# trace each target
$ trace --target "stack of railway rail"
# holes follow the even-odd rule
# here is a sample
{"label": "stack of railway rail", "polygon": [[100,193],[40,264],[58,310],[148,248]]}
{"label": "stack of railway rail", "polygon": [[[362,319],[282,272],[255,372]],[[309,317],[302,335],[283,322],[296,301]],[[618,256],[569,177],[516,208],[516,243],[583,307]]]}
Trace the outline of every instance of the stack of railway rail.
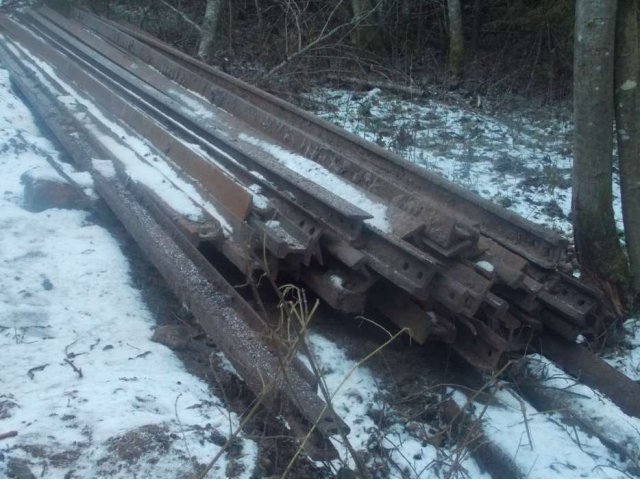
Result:
{"label": "stack of railway rail", "polygon": [[217,270],[213,258],[227,258],[253,285],[264,279],[294,278],[336,310],[356,314],[373,310],[408,331],[415,342],[440,341],[449,344],[466,361],[484,372],[496,369],[508,352],[519,352],[542,339],[559,364],[601,388],[633,415],[637,415],[637,386],[575,344],[576,339],[597,337],[609,320],[601,294],[567,273],[567,241],[554,232],[534,224],[384,150],[260,90],[192,58],[132,26],[116,23],[78,9],[66,17],[46,7],[0,18],[0,61],[11,71],[13,81],[50,128],[78,168],[92,173],[97,191],[116,214],[181,299],[228,356],[247,384],[270,406],[277,409],[301,435],[317,425],[306,446],[316,458],[333,456],[326,439],[346,427],[317,393],[313,375],[295,358],[283,362],[282,342],[265,334],[270,327]]}

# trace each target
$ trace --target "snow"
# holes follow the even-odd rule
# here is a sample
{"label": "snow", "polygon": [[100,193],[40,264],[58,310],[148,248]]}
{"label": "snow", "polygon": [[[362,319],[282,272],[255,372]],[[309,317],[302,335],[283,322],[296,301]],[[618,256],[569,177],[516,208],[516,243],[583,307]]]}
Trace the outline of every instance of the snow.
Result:
{"label": "snow", "polygon": [[624,91],[629,90],[635,89],[637,85],[637,82],[633,80],[629,79],[626,80],[621,84],[619,88]]}
{"label": "snow", "polygon": [[[380,450],[385,452],[386,458],[371,458],[368,466],[374,470],[378,461],[388,462],[391,469],[390,476],[394,478],[434,478],[443,476],[447,459],[455,456],[453,452],[447,448],[437,448],[415,435],[417,427],[431,430],[430,425],[413,422],[394,423],[382,431],[374,422],[372,418],[373,411],[387,411],[390,407],[381,400],[381,387],[373,374],[368,368],[349,358],[343,349],[322,335],[311,330],[307,338],[331,397],[335,412],[348,424],[351,430],[347,438],[356,451],[365,451]],[[461,468],[474,478],[484,477],[474,459],[467,457],[461,457]],[[333,441],[343,460],[347,459],[350,469],[355,466],[340,438],[334,436]],[[335,461],[334,468],[338,468],[341,461]]]}
{"label": "snow", "polygon": [[482,260],[477,262],[476,265],[479,269],[483,270],[489,273],[493,273],[494,271],[494,266],[490,262]]}
{"label": "snow", "polygon": [[270,228],[275,235],[282,241],[292,248],[304,248],[302,244],[285,229],[283,225],[277,220],[269,220],[264,224]]}
{"label": "snow", "polygon": [[172,165],[167,161],[149,144],[142,138],[132,134],[130,129],[107,117],[90,98],[81,93],[57,75],[52,67],[39,59],[19,45],[17,48],[9,47],[17,54],[22,53],[40,69],[35,71],[38,79],[54,91],[60,91],[58,98],[101,144],[111,151],[116,152],[118,161],[122,163],[128,176],[134,181],[145,185],[166,202],[173,210],[194,221],[203,220],[202,208],[220,223],[227,234],[233,233],[233,228],[224,216],[209,202],[205,200],[192,184],[184,180]]}
{"label": "snow", "polygon": [[476,397],[470,398],[460,391],[452,390],[452,399],[462,408],[470,408],[483,425],[483,431],[490,441],[496,445],[511,458],[521,473],[527,478],[557,478],[561,477],[580,478],[619,478],[621,469],[608,449],[596,438],[590,436],[577,426],[571,427],[563,424],[559,413],[537,411],[531,404],[502,384],[498,383],[497,387],[490,391],[491,401],[482,402]]}
{"label": "snow", "polygon": [[618,444],[630,452],[632,460],[640,460],[640,419],[628,416],[607,397],[601,393],[581,384],[558,368],[553,362],[539,355],[530,355],[527,365],[528,372],[544,387],[566,393],[565,401],[576,416],[587,419],[590,424],[605,437]]}
{"label": "snow", "polygon": [[344,279],[340,276],[336,274],[332,274],[330,277],[331,284],[337,288],[343,288],[344,284]]}
{"label": "snow", "polygon": [[92,165],[94,169],[106,178],[111,178],[116,176],[116,171],[112,161],[108,160],[92,159]]}
{"label": "snow", "polygon": [[[407,160],[441,175],[459,185],[507,208],[534,222],[545,225],[571,237],[572,229],[570,220],[571,198],[572,141],[573,127],[569,113],[561,107],[548,106],[543,109],[521,107],[505,114],[500,104],[496,108],[499,114],[488,111],[489,107],[472,106],[469,100],[449,94],[447,103],[436,98],[407,100],[375,89],[363,92],[325,88],[318,88],[308,93],[317,115],[361,137],[399,154]],[[614,207],[618,228],[622,231],[622,222],[618,175],[614,174]]]}
{"label": "snow", "polygon": [[269,201],[262,193],[262,187],[256,184],[249,185],[249,190],[252,194],[252,200],[253,204],[257,209],[262,210],[267,210],[269,207]]}
{"label": "snow", "polygon": [[633,380],[640,382],[640,318],[636,317],[628,320],[624,323],[623,330],[626,335],[623,343],[616,351],[609,354],[604,357],[607,362]]}
{"label": "snow", "polygon": [[330,192],[344,199],[370,214],[373,218],[365,220],[366,223],[384,232],[390,232],[391,228],[387,214],[387,206],[381,202],[373,199],[371,195],[347,181],[315,162],[303,156],[287,150],[275,144],[241,133],[238,138],[253,145],[274,156],[283,165],[319,185]]}
{"label": "snow", "polygon": [[[155,321],[132,282],[129,266],[115,239],[105,229],[92,223],[87,212],[53,209],[34,214],[24,209],[20,176],[29,169],[50,169],[45,158],[60,160],[60,155],[37,127],[28,109],[11,89],[7,71],[0,69],[0,256],[0,380],[0,433],[15,430],[18,436],[0,441],[0,477],[7,477],[10,460],[23,459],[36,476],[61,478],[67,475],[82,477],[178,477],[195,472],[194,462],[207,463],[220,448],[211,439],[213,431],[225,436],[239,422],[210,391],[205,383],[189,373],[169,349],[150,340]],[[241,438],[240,469],[234,474],[249,478],[256,460],[255,442]],[[225,454],[209,475],[222,478],[230,460]]]}
{"label": "snow", "polygon": [[176,89],[169,89],[167,93],[174,97],[178,98],[180,102],[186,106],[181,107],[184,112],[188,114],[195,114],[202,120],[210,120],[216,117],[211,106],[210,102],[194,92],[190,91],[189,94],[184,93]]}

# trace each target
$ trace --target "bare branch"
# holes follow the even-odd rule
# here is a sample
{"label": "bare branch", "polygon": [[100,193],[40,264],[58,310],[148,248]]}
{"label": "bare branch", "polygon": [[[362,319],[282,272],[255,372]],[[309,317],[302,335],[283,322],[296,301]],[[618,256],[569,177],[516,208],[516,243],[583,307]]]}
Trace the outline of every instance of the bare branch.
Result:
{"label": "bare branch", "polygon": [[161,3],[178,15],[187,23],[200,33],[201,33],[201,27],[197,23],[192,20],[183,12],[164,0],[160,0],[160,4]]}
{"label": "bare branch", "polygon": [[356,28],[372,15],[378,8],[382,4],[384,0],[378,0],[375,6],[363,15],[360,16],[351,22],[342,24],[335,27],[328,32],[324,34],[329,23],[337,9],[341,4],[341,1],[338,5],[331,13],[318,37],[291,55],[287,56],[282,62],[271,69],[266,75],[267,79],[287,65],[293,60],[303,55],[316,46],[330,38],[345,28],[350,27],[349,32]]}

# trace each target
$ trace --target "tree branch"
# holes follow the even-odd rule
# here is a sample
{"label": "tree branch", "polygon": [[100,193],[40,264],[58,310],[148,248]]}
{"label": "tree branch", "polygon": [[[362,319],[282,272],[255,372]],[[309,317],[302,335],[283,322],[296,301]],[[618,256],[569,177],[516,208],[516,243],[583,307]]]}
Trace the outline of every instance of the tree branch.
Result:
{"label": "tree branch", "polygon": [[201,27],[195,22],[189,18],[186,14],[175,7],[166,1],[164,0],[160,0],[160,2],[175,13],[179,15],[182,19],[200,33],[201,33]]}
{"label": "tree branch", "polygon": [[[266,78],[269,78],[283,68],[293,60],[301,56],[316,46],[334,35],[346,27],[351,27],[350,31],[354,29],[371,16],[373,12],[377,10],[384,0],[378,0],[375,6],[370,9],[367,13],[355,19],[355,21],[339,25],[330,30],[329,32],[325,33],[327,25],[330,21],[337,9],[337,7],[333,9],[319,36],[305,46],[286,58],[279,64],[274,67],[266,74]],[[338,6],[342,3],[341,1]]]}

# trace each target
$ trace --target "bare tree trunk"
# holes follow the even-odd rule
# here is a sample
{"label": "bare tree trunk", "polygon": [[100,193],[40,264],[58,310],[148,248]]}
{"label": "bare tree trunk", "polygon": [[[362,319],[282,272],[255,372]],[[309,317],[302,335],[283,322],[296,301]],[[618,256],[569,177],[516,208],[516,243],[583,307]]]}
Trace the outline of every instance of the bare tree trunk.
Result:
{"label": "bare tree trunk", "polygon": [[614,55],[614,39],[617,1],[613,0],[577,0],[576,9],[574,41],[574,104],[575,126],[572,209],[575,243],[583,274],[607,290],[615,307],[621,305],[628,276],[627,261],[618,240],[612,205],[612,168]]}
{"label": "bare tree trunk", "polygon": [[615,64],[615,97],[617,137],[620,167],[620,177],[625,236],[631,270],[633,295],[637,300],[640,296],[640,132],[640,97],[638,93],[638,84],[640,80],[640,58],[638,18],[639,11],[638,0],[619,0],[617,20]]}
{"label": "bare tree trunk", "polygon": [[482,8],[483,0],[474,0],[473,9],[472,13],[473,19],[472,24],[473,26],[471,42],[471,49],[475,54],[478,50],[480,33],[482,26]]}
{"label": "bare tree trunk", "polygon": [[261,37],[264,31],[264,19],[261,5],[260,4],[260,0],[254,0],[256,12],[258,23],[258,30]]}
{"label": "bare tree trunk", "polygon": [[218,27],[220,22],[220,13],[222,5],[222,0],[207,0],[207,2],[204,17],[200,27],[201,31],[201,37],[197,54],[199,58],[206,62],[210,60],[212,56],[214,44],[218,31]]}
{"label": "bare tree trunk", "polygon": [[373,10],[378,8],[381,2],[377,0],[352,0],[353,16],[353,20],[354,28],[352,37],[354,45],[359,48],[364,50],[377,51],[381,50],[383,46],[382,33],[376,15],[373,15]]}
{"label": "bare tree trunk", "polygon": [[447,0],[449,27],[449,54],[448,65],[450,73],[455,81],[459,79],[461,75],[464,63],[464,42],[461,5],[460,0]]}

